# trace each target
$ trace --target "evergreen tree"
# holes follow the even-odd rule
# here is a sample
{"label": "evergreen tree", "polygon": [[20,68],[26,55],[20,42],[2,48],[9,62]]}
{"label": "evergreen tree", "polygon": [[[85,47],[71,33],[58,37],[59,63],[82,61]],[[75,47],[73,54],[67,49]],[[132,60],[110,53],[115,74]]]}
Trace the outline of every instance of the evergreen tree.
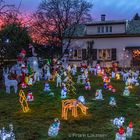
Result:
{"label": "evergreen tree", "polygon": [[71,75],[69,71],[68,75],[68,79],[66,83],[66,85],[68,92],[69,95],[72,96],[76,94],[76,88],[74,87],[75,83],[74,83]]}
{"label": "evergreen tree", "polygon": [[133,18],[133,20],[140,20],[140,17],[138,13],[137,12]]}
{"label": "evergreen tree", "polygon": [[[1,61],[5,59],[11,60],[12,59],[16,59],[17,57],[17,56],[23,47],[27,52],[29,52],[28,49],[28,44],[33,41],[32,40],[28,33],[27,28],[23,27],[22,26],[20,23],[13,23],[11,24],[7,24],[3,26],[0,32],[0,39],[1,37],[0,44],[0,57]],[[3,63],[4,65],[4,60]]]}

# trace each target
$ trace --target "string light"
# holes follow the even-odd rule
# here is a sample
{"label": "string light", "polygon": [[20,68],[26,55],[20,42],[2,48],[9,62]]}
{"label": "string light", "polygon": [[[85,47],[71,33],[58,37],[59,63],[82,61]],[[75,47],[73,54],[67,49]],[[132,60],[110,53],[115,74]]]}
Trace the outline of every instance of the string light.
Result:
{"label": "string light", "polygon": [[62,100],[62,118],[66,120],[68,119],[67,115],[68,117],[68,111],[71,110],[72,111],[72,115],[73,117],[77,117],[78,115],[78,108],[76,107],[79,107],[81,109],[82,113],[86,115],[87,113],[87,111],[88,107],[87,107],[80,102],[79,102],[75,99],[70,99],[66,100]]}
{"label": "string light", "polygon": [[19,99],[20,105],[21,103],[22,111],[25,113],[29,111],[28,102],[26,101],[26,97],[24,91],[22,90],[20,90],[19,95],[20,98]]}
{"label": "string light", "polygon": [[133,50],[133,57],[135,57],[140,56],[140,50]]}
{"label": "string light", "polygon": [[74,87],[75,83],[73,82],[72,77],[70,74],[70,71],[68,74],[68,81],[66,82],[66,86],[69,94],[76,94],[76,88]]}

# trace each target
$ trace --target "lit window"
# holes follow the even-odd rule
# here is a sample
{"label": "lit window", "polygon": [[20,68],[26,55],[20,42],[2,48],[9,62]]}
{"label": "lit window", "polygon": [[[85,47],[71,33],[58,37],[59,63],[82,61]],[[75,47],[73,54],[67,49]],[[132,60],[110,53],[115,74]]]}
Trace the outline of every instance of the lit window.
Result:
{"label": "lit window", "polygon": [[78,49],[80,48],[76,49],[70,49],[69,54],[69,58],[72,60],[77,60],[82,58],[82,49]]}
{"label": "lit window", "polygon": [[80,49],[78,49],[78,58],[82,58],[82,50]]}
{"label": "lit window", "polygon": [[111,49],[99,49],[98,52],[98,60],[111,60]]}

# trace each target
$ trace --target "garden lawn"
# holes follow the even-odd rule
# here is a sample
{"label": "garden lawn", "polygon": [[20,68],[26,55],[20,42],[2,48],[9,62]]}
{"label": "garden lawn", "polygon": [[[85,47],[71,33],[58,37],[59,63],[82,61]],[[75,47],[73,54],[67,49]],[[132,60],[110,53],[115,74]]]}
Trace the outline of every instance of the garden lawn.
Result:
{"label": "garden lawn", "polygon": [[[51,90],[55,93],[55,97],[52,97],[43,91],[44,85],[44,81],[37,82],[35,85],[30,88],[32,90],[34,97],[34,101],[29,103],[30,111],[26,113],[22,113],[21,107],[19,103],[19,98],[18,94],[14,94],[12,89],[12,94],[6,94],[4,87],[0,90],[0,128],[4,127],[8,127],[9,123],[13,123],[14,127],[14,131],[16,136],[16,140],[49,140],[53,139],[58,140],[74,140],[72,139],[79,140],[77,139],[84,140],[115,140],[115,135],[118,129],[112,124],[110,120],[123,115],[126,119],[124,125],[125,130],[129,123],[129,121],[133,121],[134,132],[131,140],[140,140],[140,108],[135,104],[140,104],[140,86],[131,88],[131,93],[130,97],[123,97],[122,94],[125,86],[122,81],[111,80],[112,85],[116,88],[117,92],[112,94],[110,91],[103,89],[103,83],[101,77],[96,77],[90,74],[91,87],[92,87],[91,91],[85,91],[83,85],[75,85],[77,90],[76,95],[72,97],[78,99],[78,96],[83,95],[86,100],[86,105],[89,107],[87,117],[78,109],[78,118],[72,118],[70,111],[68,115],[68,120],[62,120],[61,115],[61,101],[60,96],[61,88],[56,88],[55,82],[50,82]],[[53,138],[48,137],[48,129],[51,123],[53,123],[54,118],[59,118],[61,122],[61,127],[59,133],[57,137]],[[95,96],[96,89],[101,89],[102,87],[103,93],[104,101],[98,101],[92,100]],[[109,100],[110,96],[116,97],[117,107],[113,107],[109,106]],[[28,89],[25,90],[26,95],[28,90]]]}

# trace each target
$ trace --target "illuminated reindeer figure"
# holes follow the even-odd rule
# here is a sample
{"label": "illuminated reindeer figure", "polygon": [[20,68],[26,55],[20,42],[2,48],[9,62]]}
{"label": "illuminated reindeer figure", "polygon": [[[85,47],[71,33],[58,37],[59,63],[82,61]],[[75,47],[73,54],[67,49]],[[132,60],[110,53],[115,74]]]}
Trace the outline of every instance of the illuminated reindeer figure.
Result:
{"label": "illuminated reindeer figure", "polygon": [[18,84],[17,80],[12,80],[8,79],[8,77],[9,73],[8,75],[9,70],[8,67],[6,72],[3,67],[3,73],[4,81],[6,89],[6,93],[9,93],[10,95],[10,87],[13,86],[14,88],[15,93],[17,93],[18,85]]}

